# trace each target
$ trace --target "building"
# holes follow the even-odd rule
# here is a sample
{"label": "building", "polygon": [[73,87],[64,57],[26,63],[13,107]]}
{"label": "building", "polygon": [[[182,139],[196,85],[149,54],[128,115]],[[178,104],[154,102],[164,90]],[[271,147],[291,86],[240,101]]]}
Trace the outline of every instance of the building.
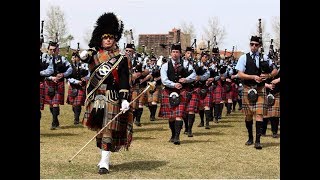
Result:
{"label": "building", "polygon": [[167,33],[169,34],[139,34],[139,47],[145,46],[145,52],[150,53],[153,49],[153,51],[156,56],[164,55],[162,56],[169,56],[172,43],[175,43],[179,41],[178,39],[180,39],[182,50],[186,49],[186,47],[191,45],[191,39],[189,34],[182,33],[180,29],[173,28],[172,30]]}

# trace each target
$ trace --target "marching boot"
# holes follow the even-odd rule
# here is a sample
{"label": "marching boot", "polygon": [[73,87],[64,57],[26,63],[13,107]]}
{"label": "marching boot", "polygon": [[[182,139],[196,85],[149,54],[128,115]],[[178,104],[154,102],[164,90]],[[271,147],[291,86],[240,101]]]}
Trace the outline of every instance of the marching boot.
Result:
{"label": "marching boot", "polygon": [[255,146],[253,146],[257,149],[262,149],[262,147],[260,143],[261,132],[262,130],[263,122],[259,121],[256,121],[256,135]]}
{"label": "marching boot", "polygon": [[193,125],[195,120],[195,114],[188,114],[188,137],[193,137],[192,130]]}
{"label": "marching boot", "polygon": [[249,139],[248,140],[245,144],[246,145],[252,145],[253,143],[253,126],[252,128],[253,124],[253,120],[249,121],[245,121],[247,130],[248,132]]}
{"label": "marching boot", "polygon": [[52,109],[52,113],[53,119],[51,129],[52,130],[57,129],[55,128],[59,127],[59,119],[58,121],[59,109],[60,111],[59,107],[53,107]]}
{"label": "marching boot", "polygon": [[111,151],[109,151],[101,150],[101,159],[98,165],[99,165],[99,169],[98,173],[101,174],[105,174],[109,173],[109,167],[110,157]]}
{"label": "marching boot", "polygon": [[224,103],[220,103],[220,107],[218,112],[219,114],[218,115],[218,119],[221,119],[222,117],[222,113],[224,105]]}
{"label": "marching boot", "polygon": [[180,145],[180,138],[179,138],[181,130],[183,125],[183,121],[177,121],[176,119],[175,124],[175,131],[174,144],[176,145]]}
{"label": "marching boot", "polygon": [[42,116],[41,110],[38,111],[40,111],[39,118],[39,122],[41,120],[41,116]]}
{"label": "marching boot", "polygon": [[220,104],[214,104],[214,113],[215,121],[213,122],[218,123],[219,122],[218,119],[218,114],[220,113],[218,113],[220,108]]}
{"label": "marching boot", "polygon": [[270,118],[263,118],[263,122],[261,134],[262,136],[266,136],[266,133],[268,122]]}
{"label": "marching boot", "polygon": [[235,108],[237,103],[237,101],[233,101],[233,106],[232,111],[235,112]]}
{"label": "marching boot", "polygon": [[199,110],[199,114],[201,122],[200,123],[198,126],[199,127],[203,127],[204,125],[204,110]]}
{"label": "marching boot", "polygon": [[242,110],[242,99],[238,99],[239,108],[238,109],[239,111]]}
{"label": "marching boot", "polygon": [[226,104],[227,110],[227,115],[230,115],[231,114],[232,104],[233,103],[228,103]]}
{"label": "marching boot", "polygon": [[137,115],[137,109],[135,109],[132,111],[133,117],[133,121],[134,123]]}
{"label": "marching boot", "polygon": [[169,142],[174,142],[175,132],[175,121],[169,121],[169,126],[172,134],[170,139]]}
{"label": "marching boot", "polygon": [[186,117],[183,117],[183,121],[185,125],[184,135],[185,133],[187,136],[188,132],[188,128],[189,130],[188,125],[188,115],[190,114],[187,114]]}
{"label": "marching boot", "polygon": [[136,118],[134,122],[137,126],[141,126],[141,123],[140,122],[143,111],[143,108],[139,108],[135,110],[137,111],[136,114]]}
{"label": "marching boot", "polygon": [[210,110],[205,110],[206,122],[205,129],[210,129],[209,125],[210,115]]}
{"label": "marching boot", "polygon": [[72,109],[74,109],[74,125],[78,125],[79,123],[79,119],[81,112],[81,106],[76,106]]}
{"label": "marching boot", "polygon": [[155,121],[155,116],[157,108],[157,105],[151,105],[150,108],[150,121]]}
{"label": "marching boot", "polygon": [[277,138],[278,136],[278,131],[279,121],[279,117],[272,117],[271,119],[270,117],[271,125],[272,133],[273,135],[272,136],[273,138]]}
{"label": "marching boot", "polygon": [[210,117],[209,121],[213,121],[213,106],[211,106],[210,109]]}

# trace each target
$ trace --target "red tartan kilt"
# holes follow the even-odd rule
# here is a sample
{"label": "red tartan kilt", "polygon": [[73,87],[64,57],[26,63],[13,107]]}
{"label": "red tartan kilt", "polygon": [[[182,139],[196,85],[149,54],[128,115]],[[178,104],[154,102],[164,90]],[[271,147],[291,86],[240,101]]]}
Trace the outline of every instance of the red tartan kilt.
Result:
{"label": "red tartan kilt", "polygon": [[235,85],[234,85],[232,89],[233,94],[232,95],[232,100],[234,101],[238,100],[238,91]]}
{"label": "red tartan kilt", "polygon": [[80,89],[78,89],[78,93],[77,96],[73,97],[71,96],[72,92],[72,89],[71,84],[68,89],[68,94],[66,103],[71,105],[78,106],[83,106],[85,101],[86,95],[85,86],[84,86]]}
{"label": "red tartan kilt", "polygon": [[222,95],[223,89],[221,85],[217,85],[215,89],[211,91],[212,95],[212,102],[219,104],[223,99]]}
{"label": "red tartan kilt", "polygon": [[[140,107],[138,106],[143,106],[148,103],[147,99],[148,100],[147,94],[146,92],[142,95],[134,102],[132,104],[133,109],[137,109]],[[141,94],[142,92],[145,88],[139,88],[139,86],[138,85],[134,85],[131,89],[132,95],[131,94],[131,98],[132,96],[131,101]]]}
{"label": "red tartan kilt", "polygon": [[161,115],[160,117],[169,118],[183,117],[186,107],[186,91],[185,89],[181,89],[180,92],[180,103],[179,105],[175,107],[171,107],[170,103],[169,102],[169,95],[171,92],[170,90],[166,89],[165,88],[162,92],[162,101],[160,109]]}
{"label": "red tartan kilt", "polygon": [[192,96],[189,102],[187,103],[186,112],[193,112],[197,113],[198,112],[199,102],[199,92],[198,92],[199,90],[194,89],[192,92]]}
{"label": "red tartan kilt", "polygon": [[44,105],[45,91],[45,87],[44,82],[40,82],[40,110],[44,110]]}
{"label": "red tartan kilt", "polygon": [[[209,87],[207,94],[205,97],[205,98],[202,99],[200,96],[200,95],[199,96],[199,105],[197,106],[202,107],[199,109],[202,109],[206,106],[211,107],[212,105],[213,98],[212,95],[212,87],[213,86]],[[200,88],[199,90],[199,93],[197,93],[200,94]]]}
{"label": "red tartan kilt", "polygon": [[[57,104],[64,105],[64,94],[65,86],[64,81],[59,81],[61,82],[56,83],[52,81],[46,81],[45,94],[45,104],[51,104],[49,105]],[[56,92],[54,97],[52,97],[48,96],[48,87],[52,87],[55,88],[55,92]]]}

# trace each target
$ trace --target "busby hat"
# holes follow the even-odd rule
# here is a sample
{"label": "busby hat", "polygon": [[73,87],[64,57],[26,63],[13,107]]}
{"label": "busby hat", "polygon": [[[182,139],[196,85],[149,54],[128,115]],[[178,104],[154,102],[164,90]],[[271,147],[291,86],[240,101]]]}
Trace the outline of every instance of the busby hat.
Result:
{"label": "busby hat", "polygon": [[213,53],[219,53],[219,48],[215,47],[217,48],[214,47],[212,50]]}
{"label": "busby hat", "polygon": [[101,45],[101,41],[104,36],[106,36],[110,35],[114,36],[116,42],[118,42],[120,39],[121,38],[124,26],[123,22],[117,18],[115,14],[111,12],[110,12],[102,14],[98,19],[97,18],[96,25],[92,33],[92,36],[88,46],[91,48],[96,47],[100,47]]}
{"label": "busby hat", "polygon": [[128,48],[135,49],[135,45],[133,44],[126,44],[126,48]]}
{"label": "busby hat", "polygon": [[72,56],[79,57],[80,58],[79,52],[78,51],[74,51],[72,54]]}
{"label": "busby hat", "polygon": [[184,51],[189,51],[193,52],[195,50],[191,47],[186,47],[186,50]]}
{"label": "busby hat", "polygon": [[256,42],[261,43],[260,37],[256,36],[251,36],[250,42],[251,41],[252,41]]}
{"label": "busby hat", "polygon": [[172,44],[171,51],[174,50],[179,50],[181,53],[181,44],[179,43],[175,44]]}
{"label": "busby hat", "polygon": [[156,61],[157,58],[153,55],[151,55],[150,60],[155,59]]}

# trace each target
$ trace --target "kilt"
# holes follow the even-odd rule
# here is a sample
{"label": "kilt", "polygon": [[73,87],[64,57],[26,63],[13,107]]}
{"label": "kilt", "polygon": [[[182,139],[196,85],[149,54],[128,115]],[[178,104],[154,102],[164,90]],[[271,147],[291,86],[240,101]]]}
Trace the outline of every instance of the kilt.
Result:
{"label": "kilt", "polygon": [[[142,95],[134,102],[132,104],[133,109],[138,109],[140,105],[141,106],[144,106],[147,102],[147,93],[145,93]],[[145,88],[141,88],[139,87],[139,83],[136,84],[132,86],[134,87],[131,88],[132,96],[132,100],[136,98]]]}
{"label": "kilt", "polygon": [[172,91],[173,90],[163,89],[162,94],[162,102],[160,108],[160,113],[161,111],[160,117],[169,118],[169,119],[179,117],[184,117],[185,113],[186,105],[186,92],[188,92],[184,89],[180,89],[180,93],[178,93],[180,96],[180,103],[179,105],[175,107],[171,107],[170,103],[169,102],[169,96]]}
{"label": "kilt", "polygon": [[[58,81],[60,82],[56,83],[52,81],[45,81],[46,84],[45,89],[45,102],[43,103],[52,105],[57,104],[64,105],[64,100],[65,88],[65,84],[64,80],[62,81]],[[51,97],[48,94],[48,88],[51,87],[55,89],[55,96]]]}
{"label": "kilt", "polygon": [[260,87],[257,87],[256,89],[258,93],[258,98],[256,103],[250,103],[248,99],[248,90],[251,88],[248,86],[244,85],[242,101],[242,113],[243,111],[245,115],[255,115],[260,114],[264,116],[267,114],[267,110],[265,102],[266,96],[266,90],[264,86]]}
{"label": "kilt", "polygon": [[86,86],[83,86],[79,88],[78,89],[77,87],[78,92],[77,96],[74,97],[70,94],[72,94],[72,89],[75,88],[74,85],[70,84],[69,88],[68,89],[68,94],[66,103],[74,106],[83,106],[84,104],[84,102],[86,98]]}
{"label": "kilt", "polygon": [[228,93],[226,90],[226,85],[224,85],[223,88],[224,88],[225,96],[225,100],[232,99],[233,97],[232,85],[231,84],[231,89]]}
{"label": "kilt", "polygon": [[[212,94],[213,88],[211,85],[208,89],[208,91],[206,97],[202,99],[199,95],[199,106],[198,104],[199,109],[203,109],[205,106],[212,107],[213,103],[213,99]],[[200,93],[200,88],[199,91]]]}
{"label": "kilt", "polygon": [[192,95],[190,101],[186,103],[186,113],[190,112],[194,112],[196,113],[198,112],[199,102],[199,97],[200,99],[199,95],[200,89],[198,88],[194,88],[196,89],[190,90],[192,93]]}
{"label": "kilt", "polygon": [[275,100],[275,104],[272,106],[267,106],[267,115],[263,116],[267,118],[270,117],[280,117],[280,92],[276,94],[274,94]]}
{"label": "kilt", "polygon": [[211,91],[212,95],[212,102],[214,102],[216,104],[220,104],[221,101],[223,101],[222,92],[223,94],[223,89],[224,89],[221,84],[220,80],[219,80],[215,89]]}
{"label": "kilt", "polygon": [[161,91],[161,85],[156,85],[155,92],[153,93],[149,93],[151,92],[147,91],[147,96],[148,102],[150,105],[153,101],[154,102],[158,103],[161,96],[159,95],[162,93],[158,93]]}
{"label": "kilt", "polygon": [[45,99],[44,101],[45,97],[45,87],[44,82],[40,82],[40,110],[44,110],[44,103]]}
{"label": "kilt", "polygon": [[[100,134],[107,134],[111,129],[112,135],[112,151],[114,152],[118,151],[123,147],[127,148],[129,146],[132,139],[132,109],[121,115],[116,118],[115,120],[111,121],[120,111],[120,105],[119,100],[114,103],[110,102],[106,104],[105,108],[100,111],[103,111],[103,115],[93,119],[93,115],[97,112],[93,110],[94,101],[87,102],[85,106],[86,109],[82,123],[84,125],[89,129],[95,131],[100,131],[102,127],[106,126],[108,122],[109,123],[107,127]],[[106,94],[107,90],[103,90],[99,89],[99,94]],[[131,128],[129,127],[131,122]],[[97,95],[97,91],[95,94]]]}
{"label": "kilt", "polygon": [[237,83],[236,85],[233,81],[231,88],[232,93],[233,92],[232,96],[232,100],[235,101],[239,100],[238,99],[238,90]]}

